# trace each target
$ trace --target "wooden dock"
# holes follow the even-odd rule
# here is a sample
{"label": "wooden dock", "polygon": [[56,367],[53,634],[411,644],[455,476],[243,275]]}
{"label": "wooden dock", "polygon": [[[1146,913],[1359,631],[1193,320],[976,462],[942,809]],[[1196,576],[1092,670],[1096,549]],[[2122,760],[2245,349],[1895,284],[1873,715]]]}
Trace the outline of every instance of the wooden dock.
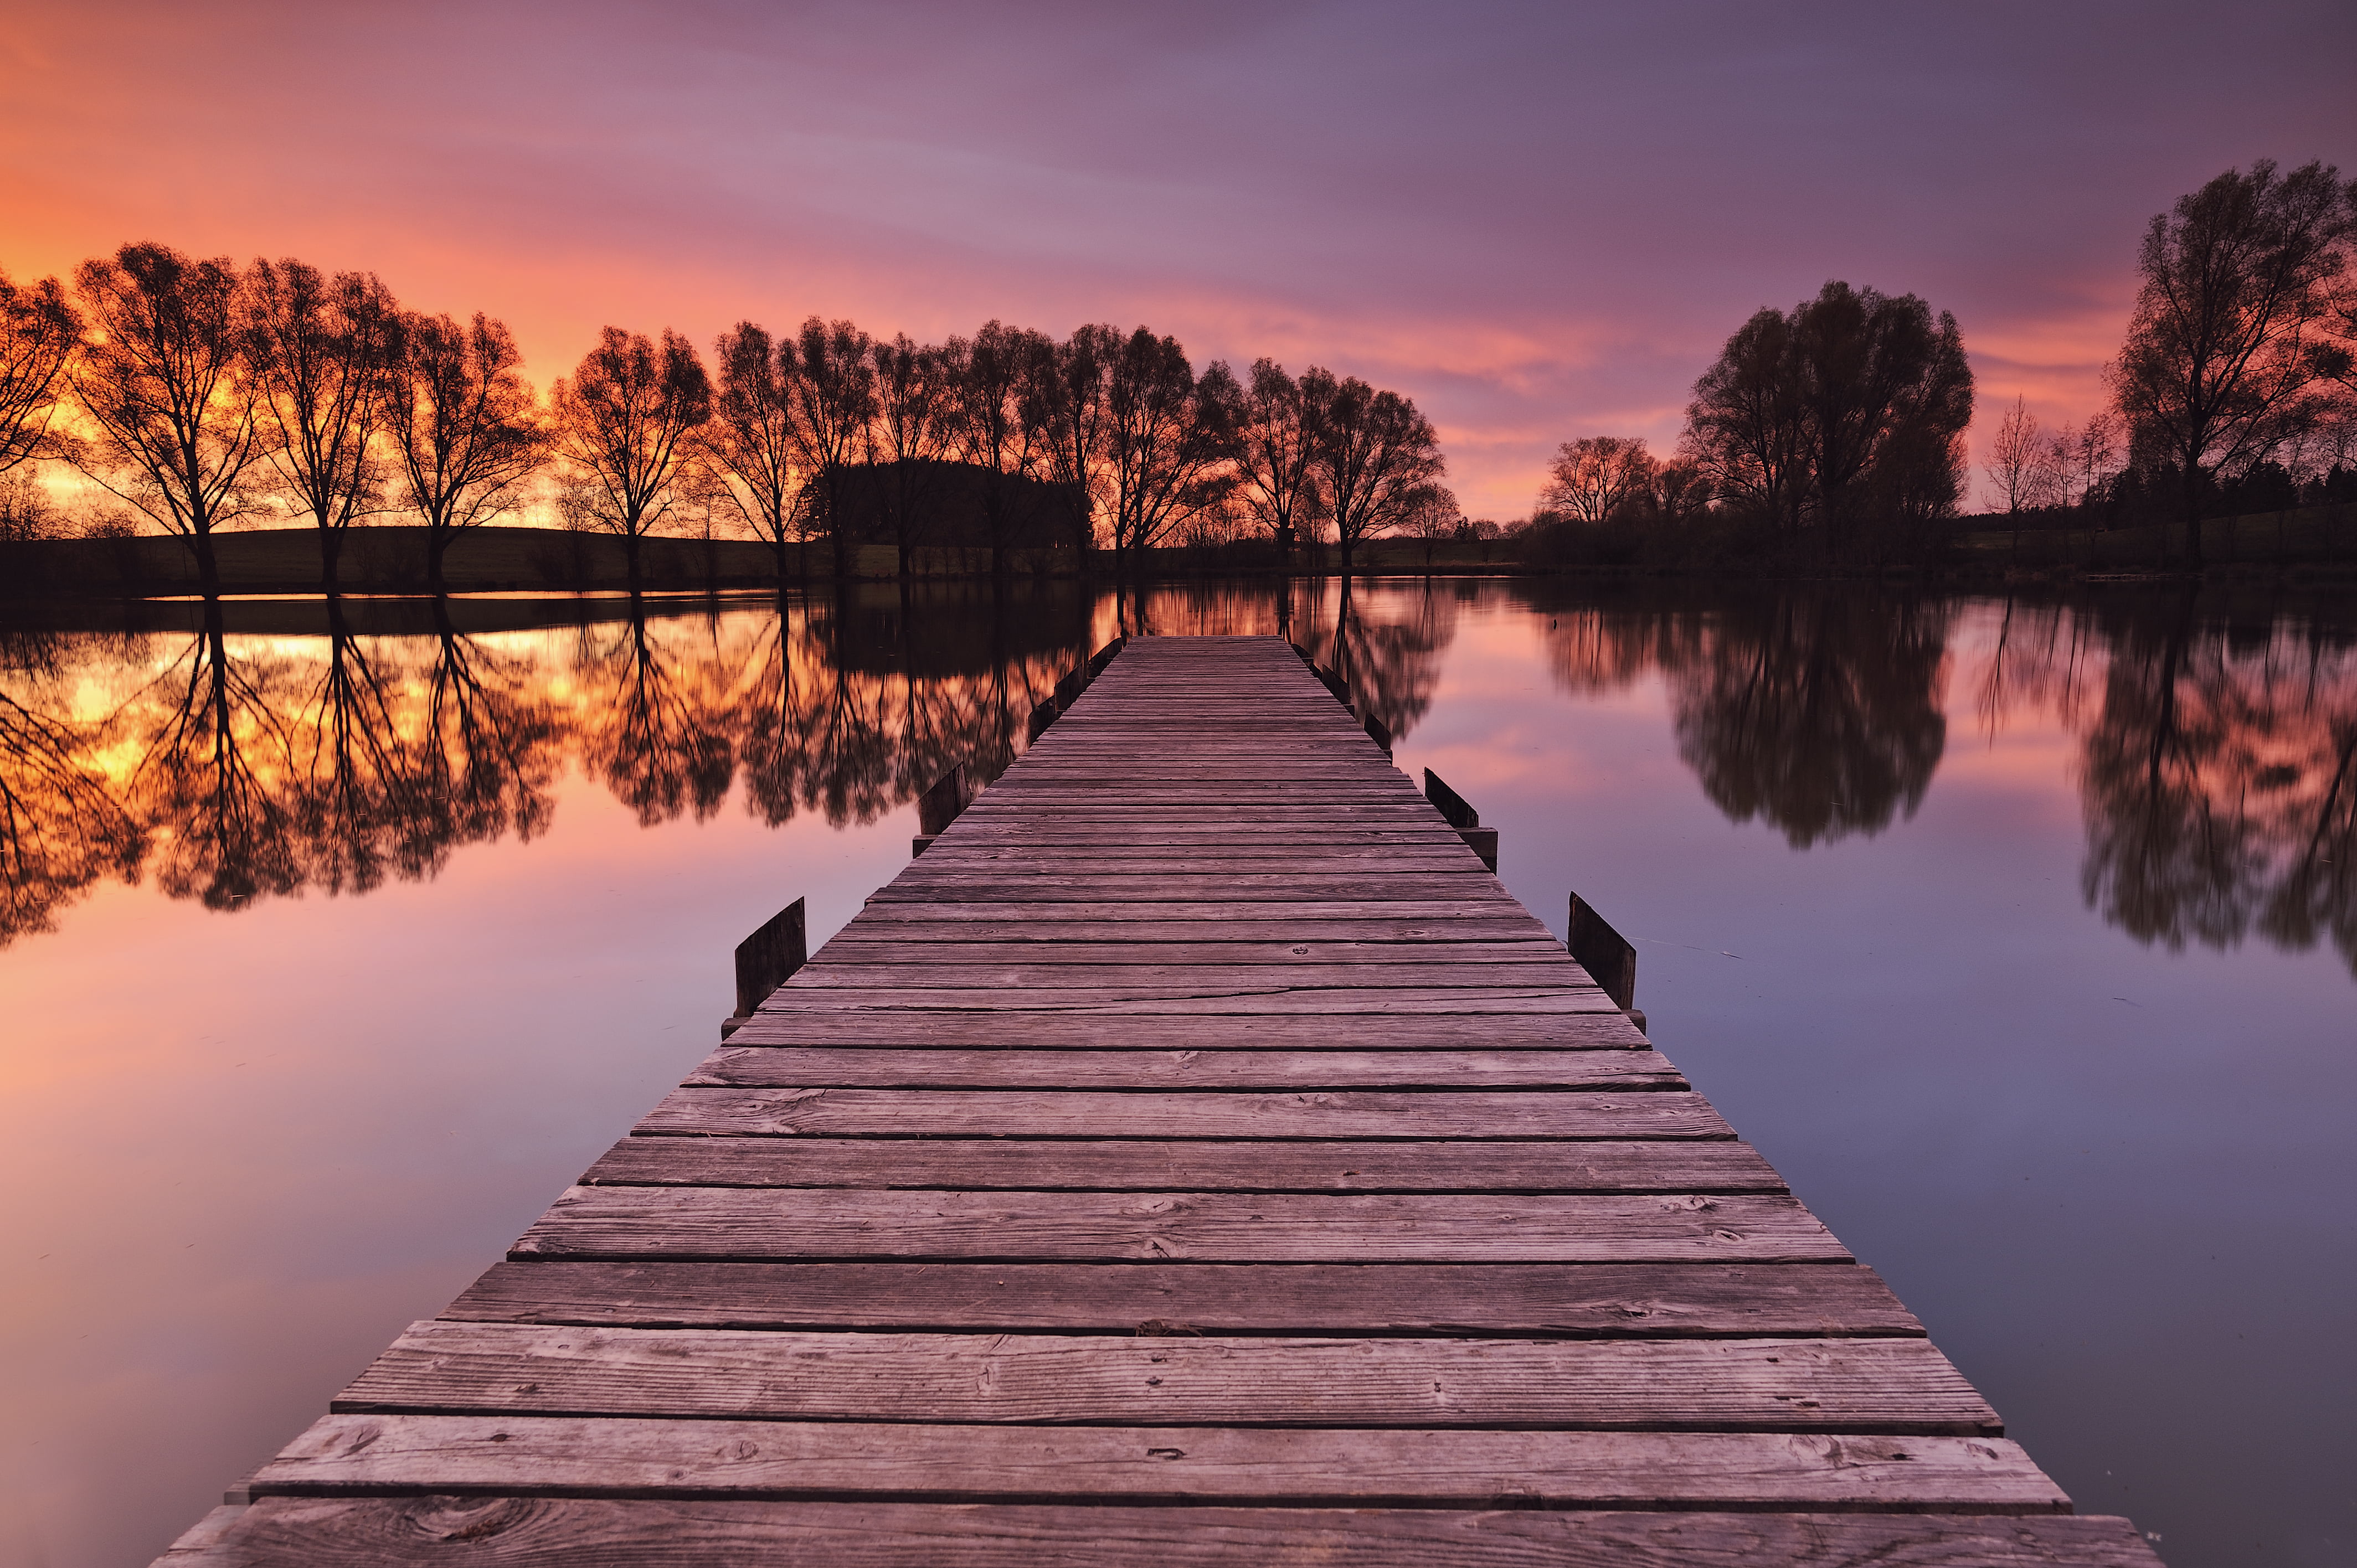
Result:
{"label": "wooden dock", "polygon": [[1133,640],[1025,755],[445,1313],[406,1332],[306,1432],[159,1561],[165,1564],[696,1564],[770,1562],[877,1568],[1027,1568],[1082,1563],[1272,1565],[2144,1565],[2157,1561],[2125,1519],[2079,1517],[1872,1271],[1857,1263],[1510,895],[1284,641],[1237,638]]}

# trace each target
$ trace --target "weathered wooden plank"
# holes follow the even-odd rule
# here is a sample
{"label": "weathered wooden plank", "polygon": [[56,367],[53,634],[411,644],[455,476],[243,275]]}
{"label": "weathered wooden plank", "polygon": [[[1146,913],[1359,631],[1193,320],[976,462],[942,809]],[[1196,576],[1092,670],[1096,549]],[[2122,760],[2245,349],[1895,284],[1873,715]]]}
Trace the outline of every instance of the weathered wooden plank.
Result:
{"label": "weathered wooden plank", "polygon": [[1510,1048],[1645,1048],[1645,1039],[1620,1013],[1323,1015],[1309,1014],[1171,1014],[1117,1017],[1084,1013],[887,1010],[798,1005],[790,1010],[757,1012],[730,1039],[736,1045],[866,1047],[1086,1047],[1116,1045],[1152,1049],[1443,1048],[1459,1047]]}
{"label": "weathered wooden plank", "polygon": [[587,1262],[538,1260],[495,1264],[442,1314],[454,1320],[629,1326],[1219,1335],[1538,1337],[1921,1337],[1922,1327],[1868,1268],[1837,1264],[1345,1264],[1087,1263]]}
{"label": "weathered wooden plank", "polygon": [[[963,927],[999,930],[1010,940],[1026,932],[1071,933],[1094,929],[1117,937],[1160,929],[1198,936],[1212,928],[1236,930],[1238,940],[1268,936],[1295,940],[1347,940],[1415,941],[1499,940],[1555,940],[1544,924],[1518,907],[1503,908],[1493,900],[1415,901],[1389,906],[1321,901],[1275,908],[1265,903],[1108,902],[1092,905],[1041,905],[1017,900],[961,900],[931,905],[899,901],[864,906],[844,932]],[[1071,940],[1062,934],[1040,940]]]}
{"label": "weathered wooden plank", "polygon": [[[1559,945],[1539,940],[1408,942],[1372,940],[1289,940],[1275,935],[1248,940],[1157,940],[1074,925],[1063,940],[1041,934],[1028,940],[1012,940],[966,925],[945,922],[908,931],[867,927],[840,934],[823,949],[821,963],[914,962],[931,955],[953,963],[1052,963],[1068,966],[1143,964],[1228,965],[1393,965],[1404,959],[1456,968],[1562,961],[1566,956]],[[1583,975],[1576,983],[1593,983]]]}
{"label": "weathered wooden plank", "polygon": [[1335,1192],[1718,1192],[1785,1190],[1781,1179],[1750,1145],[1728,1141],[1681,1140],[1549,1143],[1476,1142],[1416,1143],[1134,1141],[1080,1144],[1049,1139],[920,1140],[633,1137],[623,1138],[584,1174],[583,1184],[988,1190]]}
{"label": "weathered wooden plank", "polygon": [[2068,1512],[2068,1498],[2012,1443],[2002,1438],[1799,1434],[1176,1428],[1012,1429],[926,1424],[332,1414],[317,1422],[251,1478],[254,1497],[361,1495],[400,1491],[645,1497],[871,1498],[944,1501],[1278,1502],[1297,1506],[1484,1508],[1511,1497],[1524,1506],[1642,1509],[1695,1506],[2039,1514]]}
{"label": "weathered wooden plank", "polygon": [[[1028,846],[959,845],[941,854],[940,864],[926,866],[930,876],[996,875],[1012,867],[1028,876],[1045,864],[1067,877],[1150,877],[1227,875],[1351,876],[1466,873],[1476,868],[1464,864],[1472,852],[1460,840],[1456,846],[1372,846],[1363,851],[1302,848],[1289,855],[1227,854],[1207,845],[1199,850],[1141,848],[1127,856],[1062,854]],[[945,847],[937,842],[926,860]]]}
{"label": "weathered wooden plank", "polygon": [[1270,990],[1412,991],[1505,990],[1522,993],[1551,990],[1603,993],[1566,955],[1488,964],[1476,969],[1404,955],[1392,961],[1373,964],[1232,963],[1213,968],[1195,964],[1058,963],[1038,957],[1021,962],[982,964],[963,961],[946,953],[934,962],[834,958],[804,967],[788,983],[790,991],[946,989],[1115,992],[1196,995]]}
{"label": "weathered wooden plank", "polygon": [[552,1568],[555,1564],[630,1564],[633,1568],[708,1568],[712,1563],[823,1563],[829,1568],[1019,1568],[1135,1562],[1170,1568],[1705,1568],[1789,1563],[1822,1568],[2159,1568],[2159,1561],[2126,1520],[2115,1517],[1593,1509],[1401,1509],[846,1502],[721,1498],[632,1500],[436,1495],[413,1498],[268,1498],[248,1509],[220,1556],[166,1559],[178,1568],[373,1568],[451,1562],[456,1549],[473,1568]]}
{"label": "weathered wooden plank", "polygon": [[863,905],[853,922],[1002,922],[1006,919],[1094,919],[1098,922],[1205,922],[1209,919],[1248,919],[1267,924],[1299,924],[1303,927],[1372,927],[1378,929],[1411,929],[1418,924],[1435,924],[1451,931],[1483,931],[1506,936],[1544,934],[1547,927],[1518,902],[1482,892],[1480,896],[1451,896],[1448,898],[1403,898],[1373,904],[1360,898],[1306,898],[1285,908],[1271,908],[1264,898],[1123,898],[1041,910],[1022,898],[962,898],[928,904],[914,898]]}
{"label": "weathered wooden plank", "polygon": [[[905,872],[872,896],[876,902],[995,901],[1036,903],[1146,901],[1229,904],[1275,901],[1304,903],[1352,900],[1363,907],[1386,902],[1419,902],[1445,897],[1477,901],[1476,885],[1495,880],[1477,868],[1426,873],[1271,874],[1235,873],[1214,875],[1166,875],[1145,878],[1068,874],[1061,868],[1052,875],[1001,870],[991,874],[954,875],[944,872],[920,876]],[[1485,900],[1498,909],[1512,902],[1501,889]],[[925,865],[921,859],[911,864],[911,872]]]}
{"label": "weathered wooden plank", "polygon": [[571,1187],[514,1243],[510,1258],[776,1260],[853,1258],[1040,1261],[1178,1260],[1243,1262],[1847,1262],[1851,1256],[1796,1199],[1781,1194],[1547,1195],[1299,1195],[1042,1193],[602,1186]]}
{"label": "weathered wooden plank", "polygon": [[1686,1089],[1688,1084],[1657,1052],[1630,1049],[1502,1052],[1428,1050],[1307,1052],[1103,1050],[854,1050],[726,1045],[717,1049],[683,1080],[695,1085],[1017,1089],[1241,1090],[1384,1088],[1458,1090],[1476,1083],[1493,1089],[1616,1090]]}
{"label": "weathered wooden plank", "polygon": [[893,1420],[961,1423],[1793,1431],[2002,1435],[1996,1415],[1945,1359],[1922,1339],[1485,1339],[1147,1337],[654,1329],[523,1326],[431,1320],[414,1324],[333,1402],[333,1411]]}
{"label": "weathered wooden plank", "polygon": [[1123,1093],[1101,1091],[791,1090],[683,1087],[673,1090],[638,1126],[647,1133],[1078,1138],[1629,1139],[1638,1137],[1732,1138],[1731,1130],[1699,1096],[1677,1090],[1605,1094],[1473,1090],[1443,1094],[1377,1091]]}
{"label": "weathered wooden plank", "polygon": [[[1186,1015],[1384,1015],[1502,1014],[1556,1015],[1620,1014],[1598,989],[1566,985],[1374,987],[1269,985],[1222,990],[1216,975],[1205,974],[1197,984],[1078,987],[1028,990],[1018,995],[1022,1011],[1037,1014],[1062,1013],[1104,1016]],[[1008,1011],[1009,993],[999,987],[821,988],[788,986],[765,1003],[762,1011],[795,1010],[808,999],[836,1008]]]}

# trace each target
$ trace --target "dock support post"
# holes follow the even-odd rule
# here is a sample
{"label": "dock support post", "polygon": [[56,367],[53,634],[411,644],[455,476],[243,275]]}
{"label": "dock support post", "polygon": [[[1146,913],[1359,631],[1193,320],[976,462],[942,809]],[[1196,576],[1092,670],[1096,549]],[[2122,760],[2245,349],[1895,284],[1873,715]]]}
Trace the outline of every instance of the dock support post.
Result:
{"label": "dock support post", "polygon": [[737,945],[734,952],[737,1000],[737,1012],[721,1025],[721,1036],[725,1041],[751,1016],[760,1003],[808,961],[804,899],[798,898]]}
{"label": "dock support post", "polygon": [[919,800],[920,833],[912,839],[911,858],[922,854],[970,802],[968,765],[962,761],[936,780]]}
{"label": "dock support post", "polygon": [[1611,1002],[1630,1016],[1641,1033],[1646,1027],[1644,1014],[1633,1005],[1637,957],[1634,947],[1575,892],[1569,896],[1567,945],[1572,957],[1596,980]]}
{"label": "dock support post", "polygon": [[1498,863],[1498,830],[1481,827],[1476,810],[1428,768],[1425,770],[1425,797],[1458,832],[1466,843],[1480,856],[1486,868],[1494,873]]}

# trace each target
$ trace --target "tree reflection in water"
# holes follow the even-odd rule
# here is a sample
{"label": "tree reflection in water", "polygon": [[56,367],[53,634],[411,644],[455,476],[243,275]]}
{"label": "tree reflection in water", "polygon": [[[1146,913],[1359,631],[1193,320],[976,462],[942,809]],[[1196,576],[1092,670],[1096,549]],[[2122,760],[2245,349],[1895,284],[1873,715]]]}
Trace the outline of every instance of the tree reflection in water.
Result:
{"label": "tree reflection in water", "polygon": [[[312,886],[344,893],[433,876],[458,846],[546,830],[563,770],[576,765],[649,824],[721,811],[741,777],[747,811],[771,825],[811,811],[835,824],[873,822],[963,761],[980,783],[1004,771],[1032,707],[1114,626],[1167,634],[1287,631],[1348,679],[1355,697],[1404,739],[1429,714],[1443,659],[1466,613],[1530,618],[1558,685],[1586,697],[1661,679],[1680,757],[1728,818],[1770,823],[1797,848],[1883,832],[1921,805],[1946,744],[1950,697],[1992,734],[2016,714],[2046,714],[2077,739],[2088,906],[2142,942],[2227,946],[2255,935],[2291,950],[2329,942],[2357,972],[2357,645],[2340,625],[2262,609],[2239,620],[2201,596],[1971,605],[1889,593],[1446,581],[1355,586],[1304,581],[1182,585],[1089,597],[1069,583],[854,585],[777,603],[539,602],[284,610],[196,605],[178,629],[133,635],[10,633],[0,647],[0,942],[39,929],[101,877],[153,875],[165,893],[223,909]],[[295,636],[267,615],[322,618]]]}
{"label": "tree reflection in water", "polygon": [[53,912],[102,876],[136,880],[149,846],[138,822],[120,802],[97,756],[108,738],[109,725],[79,718],[71,713],[65,639],[50,633],[0,634],[0,947],[18,935],[51,929]]}

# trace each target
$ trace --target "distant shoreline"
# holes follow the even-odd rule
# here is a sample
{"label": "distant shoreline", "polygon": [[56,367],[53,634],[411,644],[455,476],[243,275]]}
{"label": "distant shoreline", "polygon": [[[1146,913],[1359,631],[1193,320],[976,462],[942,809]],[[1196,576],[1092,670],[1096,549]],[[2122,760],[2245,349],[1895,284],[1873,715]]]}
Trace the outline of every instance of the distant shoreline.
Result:
{"label": "distant shoreline", "polygon": [[[1511,541],[1370,540],[1354,552],[1352,576],[1515,577],[1888,582],[1942,587],[2186,578],[2157,556],[2164,542],[2156,529],[2024,533],[2019,540],[1986,525],[1955,536],[1937,561],[1838,567],[1740,563],[1709,566],[1531,561],[1515,553]],[[834,577],[832,545],[823,540],[790,546],[790,573],[781,584],[774,547],[759,541],[658,536],[642,539],[635,583],[620,537],[539,528],[496,527],[467,531],[447,546],[443,592],[453,596],[753,593],[898,581],[898,554],[890,544],[858,545],[845,578]],[[201,598],[193,551],[177,535],[0,542],[0,603]],[[2213,521],[2215,547],[2204,577],[2357,581],[2357,525],[2314,517],[2293,525],[2298,547],[2287,552],[2276,519],[2257,517]],[[221,532],[213,538],[222,597],[321,597],[318,534],[308,528]],[[424,527],[398,525],[352,529],[343,545],[341,581],[348,597],[432,599]],[[1333,546],[1299,546],[1290,566],[1279,564],[1270,541],[1254,540],[1215,547],[1155,549],[1130,574],[1150,579],[1338,576],[1340,554]],[[1092,551],[1083,565],[1068,548],[1009,550],[1006,575],[1014,582],[1109,580],[1117,567],[1111,551]],[[915,551],[916,581],[991,581],[990,552],[979,547],[928,546]]]}

